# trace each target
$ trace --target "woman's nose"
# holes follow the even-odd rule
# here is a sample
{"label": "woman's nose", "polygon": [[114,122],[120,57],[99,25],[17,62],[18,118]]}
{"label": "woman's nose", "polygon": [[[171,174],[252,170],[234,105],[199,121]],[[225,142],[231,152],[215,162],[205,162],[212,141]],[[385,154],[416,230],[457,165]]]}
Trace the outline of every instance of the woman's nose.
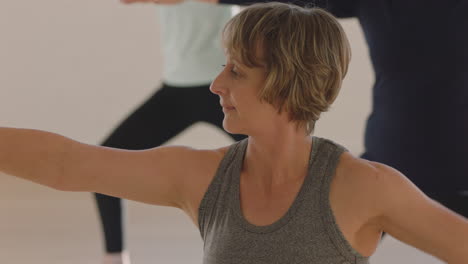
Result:
{"label": "woman's nose", "polygon": [[213,81],[210,86],[210,91],[215,94],[219,95],[223,95],[225,93],[225,89],[222,74],[223,76],[223,72],[222,72],[218,74],[218,75]]}

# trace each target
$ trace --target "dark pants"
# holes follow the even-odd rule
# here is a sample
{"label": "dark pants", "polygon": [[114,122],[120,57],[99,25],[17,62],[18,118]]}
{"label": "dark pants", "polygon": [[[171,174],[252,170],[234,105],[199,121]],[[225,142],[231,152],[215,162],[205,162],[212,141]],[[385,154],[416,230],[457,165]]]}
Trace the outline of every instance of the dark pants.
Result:
{"label": "dark pants", "polygon": [[[153,148],[161,145],[195,123],[198,122],[207,122],[221,129],[224,116],[219,103],[219,96],[212,94],[209,90],[209,85],[194,87],[173,87],[165,84],[155,94],[118,126],[102,145],[115,148],[134,150],[139,150]],[[95,195],[100,215],[105,238],[105,245],[107,253],[114,253],[123,251],[123,237],[121,199],[97,193]],[[246,138],[242,135],[230,135],[236,141]]]}

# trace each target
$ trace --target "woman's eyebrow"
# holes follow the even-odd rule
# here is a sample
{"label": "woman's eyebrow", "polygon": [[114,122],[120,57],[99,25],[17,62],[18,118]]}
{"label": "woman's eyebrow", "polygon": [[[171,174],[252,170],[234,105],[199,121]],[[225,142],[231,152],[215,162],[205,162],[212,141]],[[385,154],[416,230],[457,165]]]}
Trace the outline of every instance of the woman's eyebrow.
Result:
{"label": "woman's eyebrow", "polygon": [[232,59],[232,63],[236,65],[237,66],[242,68],[243,67],[242,64],[243,63],[241,63],[237,60],[236,59]]}
{"label": "woman's eyebrow", "polygon": [[245,69],[244,70],[248,67],[246,65],[235,59],[230,60],[232,61],[235,66],[241,69]]}

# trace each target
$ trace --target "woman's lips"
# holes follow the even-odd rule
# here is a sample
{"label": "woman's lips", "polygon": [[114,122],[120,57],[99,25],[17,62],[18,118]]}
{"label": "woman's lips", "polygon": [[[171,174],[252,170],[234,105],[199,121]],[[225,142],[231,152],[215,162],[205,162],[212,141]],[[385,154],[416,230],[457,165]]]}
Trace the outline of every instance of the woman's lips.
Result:
{"label": "woman's lips", "polygon": [[230,111],[235,109],[236,108],[228,105],[221,105],[224,112],[225,111]]}

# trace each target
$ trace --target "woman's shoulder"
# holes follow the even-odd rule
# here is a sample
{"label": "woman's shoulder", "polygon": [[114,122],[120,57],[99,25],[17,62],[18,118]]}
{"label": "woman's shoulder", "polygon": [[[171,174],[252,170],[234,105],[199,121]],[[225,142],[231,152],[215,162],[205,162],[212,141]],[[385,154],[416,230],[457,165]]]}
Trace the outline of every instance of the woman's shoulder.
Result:
{"label": "woman's shoulder", "polygon": [[357,251],[366,256],[370,256],[375,251],[376,241],[380,236],[379,207],[378,190],[377,186],[381,172],[379,167],[369,161],[354,156],[348,152],[344,152],[340,157],[340,161],[330,187],[330,202],[338,225],[346,238]]}
{"label": "woman's shoulder", "polygon": [[331,185],[330,196],[337,202],[350,209],[350,211],[360,216],[363,224],[371,224],[376,221],[380,212],[381,204],[385,199],[384,194],[394,192],[395,196],[399,190],[395,182],[399,182],[406,177],[393,168],[384,164],[363,159],[355,156],[349,152],[345,152],[340,156],[340,161]]}
{"label": "woman's shoulder", "polygon": [[349,189],[352,191],[362,191],[360,190],[371,188],[373,184],[378,184],[380,178],[387,174],[390,167],[380,163],[371,161],[354,156],[351,152],[343,152],[340,159],[335,175],[334,180],[345,188]]}
{"label": "woman's shoulder", "polygon": [[190,177],[187,177],[184,183],[184,192],[186,196],[186,203],[184,210],[197,225],[198,211],[200,203],[210,184],[214,178],[219,167],[232,145],[217,148],[215,149],[203,149],[199,150],[195,149],[187,150],[192,152],[193,157],[192,161],[194,166],[187,166],[189,164],[180,164],[180,166],[186,166],[189,170],[192,168],[197,168],[193,171],[190,171]]}
{"label": "woman's shoulder", "polygon": [[196,149],[188,147],[177,147],[180,149],[179,154],[181,157],[186,156],[186,158],[181,160],[183,160],[185,164],[178,164],[181,166],[187,166],[187,168],[196,168],[196,170],[191,171],[195,178],[204,177],[208,177],[215,172],[220,163],[229,150],[231,146],[226,146],[213,149]]}

